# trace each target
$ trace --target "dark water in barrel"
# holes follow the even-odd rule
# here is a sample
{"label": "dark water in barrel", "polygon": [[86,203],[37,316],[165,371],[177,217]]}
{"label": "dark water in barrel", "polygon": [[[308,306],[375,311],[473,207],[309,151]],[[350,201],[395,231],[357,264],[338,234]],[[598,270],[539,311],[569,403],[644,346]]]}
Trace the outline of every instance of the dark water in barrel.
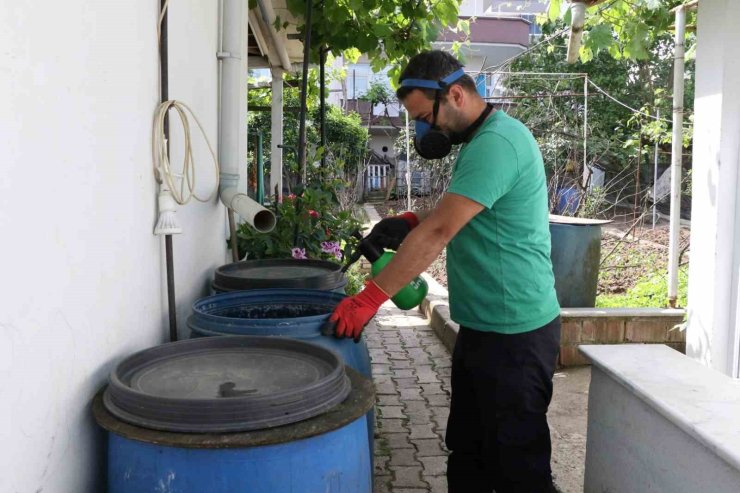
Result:
{"label": "dark water in barrel", "polygon": [[295,318],[324,315],[332,313],[334,309],[334,305],[328,305],[308,303],[302,304],[298,303],[289,305],[283,304],[268,304],[242,305],[211,311],[210,314],[225,317],[247,319],[278,319]]}

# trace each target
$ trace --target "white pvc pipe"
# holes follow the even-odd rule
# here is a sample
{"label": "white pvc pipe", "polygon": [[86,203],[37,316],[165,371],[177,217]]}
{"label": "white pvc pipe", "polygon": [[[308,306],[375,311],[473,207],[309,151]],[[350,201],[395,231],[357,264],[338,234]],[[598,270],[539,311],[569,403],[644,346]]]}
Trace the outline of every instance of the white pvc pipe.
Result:
{"label": "white pvc pipe", "polygon": [[[659,153],[658,154],[659,147],[659,143],[657,137],[654,146],[654,173],[653,196],[652,225],[652,229],[656,229],[655,228],[657,221],[657,205],[658,201],[657,197],[657,193]],[[660,121],[660,111],[658,108],[656,115],[656,121]]]}
{"label": "white pvc pipe", "polygon": [[245,194],[241,193],[234,187],[230,187],[221,191],[221,199],[226,206],[232,209],[248,223],[254,227],[259,232],[266,233],[272,231],[276,224],[276,219],[274,214],[270,210],[266,209]]}
{"label": "white pvc pipe", "polygon": [[[239,157],[240,123],[240,89],[242,85],[242,78],[247,76],[242,73],[241,57],[242,53],[242,24],[241,20],[243,0],[223,0],[223,4],[221,24],[221,35],[222,43],[219,59],[221,63],[221,104],[219,108],[219,125],[220,133],[218,154],[222,175],[235,175],[238,182],[239,168]],[[226,186],[236,186],[232,181]],[[233,181],[235,176],[228,177]]]}
{"label": "white pvc pipe", "polygon": [[585,24],[585,15],[586,7],[582,0],[572,2],[570,6],[571,14],[571,23],[570,34],[568,43],[567,58],[566,56],[567,63],[572,64],[577,61],[578,57]]}
{"label": "white pvc pipe", "polygon": [[583,135],[583,169],[582,173],[583,181],[583,185],[585,189],[590,189],[591,173],[588,167],[588,160],[587,156],[588,144],[588,91],[588,74],[584,78],[584,112]]}
{"label": "white pvc pipe", "polygon": [[410,132],[409,117],[408,110],[405,111],[406,125],[406,169],[407,199],[407,210],[411,212],[411,167],[410,144],[410,137],[409,130]]}
{"label": "white pvc pipe", "polygon": [[271,153],[270,160],[271,164],[270,173],[270,194],[274,193],[277,186],[278,201],[282,200],[282,194],[283,184],[282,180],[283,162],[283,150],[279,145],[283,144],[283,90],[284,86],[283,79],[283,71],[279,68],[272,68],[271,72],[272,76],[271,139]]}
{"label": "white pvc pipe", "polygon": [[247,45],[247,15],[246,2],[242,0],[223,0],[220,23],[221,23],[220,49],[218,56],[221,66],[219,118],[219,147],[218,151],[221,174],[221,184],[220,197],[223,204],[236,212],[249,224],[259,231],[264,232],[272,231],[275,224],[274,214],[238,190],[240,179],[239,173],[240,163],[245,163],[247,154],[246,150],[247,76],[247,58],[245,53]]}
{"label": "white pvc pipe", "polygon": [[678,293],[678,273],[680,229],[681,184],[682,178],[683,127],[684,97],[684,47],[686,11],[682,6],[676,9],[675,32],[673,95],[673,124],[672,147],[671,180],[670,225],[668,273],[668,299],[670,307],[675,307]]}

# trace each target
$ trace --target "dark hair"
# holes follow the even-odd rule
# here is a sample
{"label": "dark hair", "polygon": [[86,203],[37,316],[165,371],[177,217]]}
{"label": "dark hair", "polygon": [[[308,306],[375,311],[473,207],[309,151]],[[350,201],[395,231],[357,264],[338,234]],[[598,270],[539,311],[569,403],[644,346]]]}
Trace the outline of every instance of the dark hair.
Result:
{"label": "dark hair", "polygon": [[[419,53],[412,58],[402,72],[399,78],[399,83],[406,79],[424,79],[437,81],[463,67],[461,63],[449,53],[439,50],[432,50]],[[403,100],[414,90],[420,90],[432,101],[435,97],[435,90],[429,89],[401,86],[396,90],[396,95],[399,100]],[[470,92],[477,92],[476,85],[472,78],[467,74],[450,85],[458,84]],[[449,91],[449,86],[440,93],[444,95]]]}

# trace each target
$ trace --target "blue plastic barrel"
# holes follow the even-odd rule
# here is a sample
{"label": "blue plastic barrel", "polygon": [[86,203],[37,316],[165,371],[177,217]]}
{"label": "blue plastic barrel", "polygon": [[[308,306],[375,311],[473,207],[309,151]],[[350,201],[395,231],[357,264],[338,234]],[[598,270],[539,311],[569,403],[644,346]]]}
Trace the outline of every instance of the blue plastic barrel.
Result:
{"label": "blue plastic barrel", "polygon": [[173,492],[184,493],[230,493],[234,492],[267,493],[323,492],[338,493],[372,493],[371,458],[369,454],[366,412],[374,403],[373,383],[351,370],[347,371],[353,388],[346,400],[323,415],[293,424],[265,430],[222,434],[165,432],[141,427],[120,420],[104,407],[102,390],[93,401],[93,413],[98,424],[108,431],[108,459],[107,480],[109,493]]}
{"label": "blue plastic barrel", "polygon": [[288,337],[318,344],[338,352],[347,365],[358,371],[367,378],[372,378],[371,366],[369,354],[364,338],[358,343],[354,343],[352,339],[339,339],[322,335],[320,330],[340,301],[347,296],[343,294],[325,291],[293,289],[263,289],[259,290],[237,291],[210,296],[196,301],[193,306],[193,314],[188,318],[187,323],[193,337],[224,335],[248,335]]}
{"label": "blue plastic barrel", "polygon": [[[287,337],[317,344],[336,351],[348,365],[372,381],[371,361],[364,337],[357,343],[348,338],[339,339],[321,334],[321,328],[328,319],[336,306],[347,295],[326,291],[291,289],[256,289],[247,291],[237,291],[210,296],[196,301],[193,306],[193,314],[187,319],[187,324],[191,331],[191,337],[234,335],[249,335]],[[370,456],[371,461],[374,444],[374,410],[367,414],[367,428],[369,436]]]}
{"label": "blue plastic barrel", "polygon": [[555,280],[555,287],[560,307],[594,307],[597,293],[598,279],[601,256],[601,225],[611,221],[607,221],[551,215],[550,219],[551,249],[551,258]]}

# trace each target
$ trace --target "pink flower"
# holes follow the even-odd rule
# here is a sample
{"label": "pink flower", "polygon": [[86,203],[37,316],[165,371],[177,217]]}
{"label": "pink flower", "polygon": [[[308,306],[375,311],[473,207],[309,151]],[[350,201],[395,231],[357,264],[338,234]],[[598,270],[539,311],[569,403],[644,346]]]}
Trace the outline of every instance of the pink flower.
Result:
{"label": "pink flower", "polygon": [[305,251],[305,249],[295,247],[291,249],[291,252],[292,258],[297,259],[307,259]]}
{"label": "pink flower", "polygon": [[289,200],[294,200],[296,197],[296,195],[291,193],[292,194],[289,194],[286,198]]}
{"label": "pink flower", "polygon": [[342,260],[342,255],[341,250],[339,242],[325,241],[321,243],[322,252],[334,255],[337,260]]}
{"label": "pink flower", "polygon": [[319,216],[318,212],[317,212],[314,210],[309,210],[308,212],[311,217],[318,218]]}
{"label": "pink flower", "polygon": [[333,254],[339,251],[340,247],[338,242],[335,242],[325,241],[321,243],[322,252],[327,253],[333,253]]}

